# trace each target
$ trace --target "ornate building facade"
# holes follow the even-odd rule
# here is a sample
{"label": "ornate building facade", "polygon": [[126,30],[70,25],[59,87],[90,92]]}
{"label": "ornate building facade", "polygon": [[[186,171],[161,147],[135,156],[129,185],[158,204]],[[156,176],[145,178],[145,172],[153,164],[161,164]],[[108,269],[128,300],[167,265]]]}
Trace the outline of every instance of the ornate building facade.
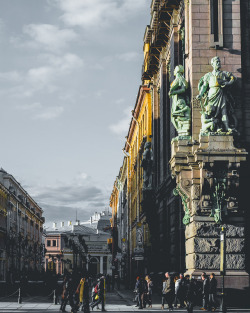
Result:
{"label": "ornate building facade", "polygon": [[[140,134],[140,125],[137,118],[144,112],[138,100],[132,118],[125,148],[128,160],[127,193],[129,224],[129,250],[131,278],[136,272],[157,272],[161,271],[186,272],[197,277],[204,271],[225,275],[226,286],[236,289],[246,290],[249,286],[249,260],[250,254],[249,228],[250,214],[247,208],[247,194],[249,174],[249,124],[248,120],[250,107],[249,82],[250,47],[248,38],[250,31],[250,5],[248,1],[232,0],[219,1],[207,0],[187,0],[183,1],[151,0],[151,20],[145,31],[144,40],[144,58],[141,90],[150,97],[151,109],[148,114],[151,125],[144,143]],[[138,261],[134,263],[136,249],[140,225],[144,225],[143,237],[139,235],[141,256],[138,260],[143,260],[139,268]],[[149,155],[148,150],[152,153],[152,172],[141,166],[142,154]],[[224,258],[220,244],[220,233],[223,227],[226,237],[226,249]],[[147,225],[150,239],[144,234]],[[147,149],[145,143],[151,141],[151,147]],[[146,253],[149,246],[151,254]]]}

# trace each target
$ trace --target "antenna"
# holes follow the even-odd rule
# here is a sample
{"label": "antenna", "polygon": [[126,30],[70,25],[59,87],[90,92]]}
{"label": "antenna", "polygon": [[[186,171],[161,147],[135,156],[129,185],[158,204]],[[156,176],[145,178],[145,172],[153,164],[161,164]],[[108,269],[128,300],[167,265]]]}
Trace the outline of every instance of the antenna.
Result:
{"label": "antenna", "polygon": [[77,218],[77,208],[76,211],[76,223],[78,221]]}

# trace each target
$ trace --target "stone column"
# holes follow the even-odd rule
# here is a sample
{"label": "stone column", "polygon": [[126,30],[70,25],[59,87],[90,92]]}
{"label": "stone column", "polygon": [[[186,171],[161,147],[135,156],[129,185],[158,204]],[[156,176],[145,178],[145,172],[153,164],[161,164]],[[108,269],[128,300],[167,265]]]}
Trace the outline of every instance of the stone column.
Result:
{"label": "stone column", "polygon": [[100,256],[100,273],[103,273],[103,256]]}

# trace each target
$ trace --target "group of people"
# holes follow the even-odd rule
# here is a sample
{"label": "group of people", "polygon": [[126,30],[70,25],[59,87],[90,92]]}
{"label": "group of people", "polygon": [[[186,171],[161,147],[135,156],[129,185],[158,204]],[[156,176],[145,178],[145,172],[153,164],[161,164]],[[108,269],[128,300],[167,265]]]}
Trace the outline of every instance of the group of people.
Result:
{"label": "group of people", "polygon": [[136,278],[135,291],[135,301],[137,302],[136,306],[140,309],[146,308],[147,303],[149,308],[152,308],[152,297],[153,287],[153,283],[150,277],[146,275],[145,279],[143,276],[139,276]]}
{"label": "group of people", "polygon": [[[198,304],[197,300],[200,294],[202,295],[202,306],[201,310],[208,311],[212,311],[212,312],[216,310],[216,303],[217,281],[213,272],[208,277],[204,271],[201,276],[201,282],[199,285],[198,281],[189,275],[185,275],[181,274],[173,277],[169,272],[166,272],[162,287],[162,303],[161,308],[164,309],[165,302],[167,303],[169,311],[173,311],[176,307],[184,308],[186,307],[188,313],[192,313],[193,311],[194,305]],[[135,289],[136,296],[135,299],[137,303],[136,305],[140,309],[144,309],[148,303],[148,307],[152,307],[152,300],[153,282],[149,276],[143,277],[138,276],[136,280]]]}
{"label": "group of people", "polygon": [[104,302],[105,304],[105,278],[102,274],[96,281],[92,283],[91,302],[89,304],[89,279],[83,275],[80,280],[73,279],[71,275],[68,275],[64,277],[61,299],[61,304],[60,309],[62,312],[66,312],[66,305],[69,304],[71,308],[71,313],[76,313],[79,309],[85,313],[89,313],[91,308],[92,310],[100,304],[102,311],[105,311]]}
{"label": "group of people", "polygon": [[165,275],[166,279],[163,283],[162,296],[162,309],[164,309],[165,302],[167,302],[169,309],[169,311],[173,311],[174,306],[176,309],[179,303],[179,307],[186,307],[188,313],[192,313],[195,304],[198,297],[201,292],[202,295],[202,301],[203,305],[201,309],[209,311],[216,311],[216,302],[217,282],[214,273],[211,273],[209,278],[204,271],[201,276],[202,283],[199,287],[198,281],[189,275],[185,275],[185,277],[181,274],[172,278],[168,272]]}

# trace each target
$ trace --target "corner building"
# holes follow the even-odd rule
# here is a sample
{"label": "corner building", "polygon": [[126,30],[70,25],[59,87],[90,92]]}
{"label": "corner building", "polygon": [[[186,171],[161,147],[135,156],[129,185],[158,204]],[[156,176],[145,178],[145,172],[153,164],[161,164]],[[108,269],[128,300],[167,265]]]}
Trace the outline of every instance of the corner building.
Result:
{"label": "corner building", "polygon": [[[144,42],[144,59],[142,81],[151,88],[152,100],[152,142],[154,169],[153,177],[154,187],[154,208],[157,227],[152,227],[153,249],[152,271],[182,271],[198,277],[204,271],[218,275],[219,287],[221,286],[220,273],[220,228],[224,226],[227,238],[225,284],[233,290],[247,290],[249,286],[249,224],[250,216],[247,203],[247,195],[249,171],[249,110],[250,106],[249,81],[250,48],[248,39],[250,28],[250,1],[238,0],[203,0],[167,1],[153,0],[151,4],[151,20],[145,31]],[[231,91],[235,102],[234,111],[238,131],[237,135],[201,135],[201,104],[195,97],[199,94],[198,83],[205,74],[212,71],[211,59],[216,56],[220,57],[222,70],[231,73],[238,79]],[[189,138],[183,138],[178,135],[171,121],[172,100],[169,96],[170,85],[174,80],[174,70],[177,65],[183,65],[185,78],[189,85],[188,90],[189,104],[191,111],[191,129]],[[226,217],[217,224],[212,216],[215,182],[225,180],[225,191],[228,197],[224,202]],[[184,225],[183,216],[188,217],[188,222]],[[173,196],[177,192],[179,196]],[[224,173],[222,178],[222,168]]]}
{"label": "corner building", "polygon": [[[146,27],[144,37],[144,60],[142,70],[142,82],[134,109],[124,150],[127,162],[127,193],[126,197],[128,212],[128,266],[131,283],[137,273],[182,272],[198,277],[204,272],[214,272],[218,280],[218,288],[222,287],[222,273],[225,277],[225,288],[239,295],[249,290],[250,230],[250,211],[248,207],[248,195],[250,171],[249,153],[250,149],[250,125],[249,121],[250,99],[250,46],[249,42],[250,26],[250,2],[243,0],[151,0],[151,22]],[[203,84],[201,78],[214,70],[210,60],[215,57],[219,57],[223,73],[233,81],[229,89],[222,87],[223,82],[216,85],[227,98],[227,103],[232,103],[227,112],[221,110],[214,125],[225,125],[215,131],[204,128],[204,99],[197,100],[197,96],[202,94],[197,84]],[[185,99],[190,115],[186,124],[186,134],[177,132],[173,124],[174,98],[169,95],[176,74],[175,67],[180,66],[183,77],[186,81]],[[152,153],[152,170],[143,167],[143,157],[147,154],[151,160],[150,153]],[[221,257],[221,234],[222,228],[226,235],[225,254]],[[228,126],[223,119],[225,115],[234,119],[234,129]],[[147,111],[146,128],[142,126]],[[145,111],[144,102],[150,103]]]}

